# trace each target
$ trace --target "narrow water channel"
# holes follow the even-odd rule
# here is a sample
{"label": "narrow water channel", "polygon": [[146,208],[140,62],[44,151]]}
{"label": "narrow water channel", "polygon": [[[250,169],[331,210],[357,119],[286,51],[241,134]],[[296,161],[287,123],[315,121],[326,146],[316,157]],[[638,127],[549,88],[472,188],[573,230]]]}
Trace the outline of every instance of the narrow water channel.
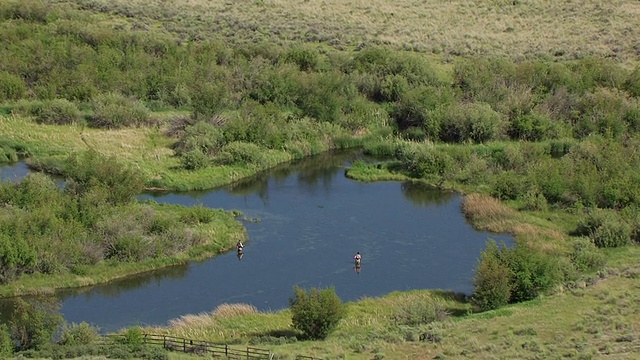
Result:
{"label": "narrow water channel", "polygon": [[[394,182],[363,183],[347,179],[343,172],[357,154],[325,154],[264,173],[241,183],[211,191],[173,194],[144,194],[140,199],[191,206],[198,204],[213,208],[236,209],[243,212],[245,218],[259,220],[244,222],[249,236],[242,259],[238,259],[235,250],[203,262],[170,268],[95,287],[62,291],[58,295],[62,305],[62,312],[67,322],[90,322],[106,332],[137,324],[166,324],[168,320],[184,315],[210,311],[224,303],[247,303],[265,311],[287,308],[294,284],[304,287],[333,287],[344,302],[411,289],[444,289],[467,293],[472,293],[473,270],[488,237],[509,242],[511,237],[475,231],[465,220],[460,210],[461,197],[456,193],[437,191],[417,184]],[[352,258],[356,251],[361,252],[363,258],[360,272],[355,271]]]}

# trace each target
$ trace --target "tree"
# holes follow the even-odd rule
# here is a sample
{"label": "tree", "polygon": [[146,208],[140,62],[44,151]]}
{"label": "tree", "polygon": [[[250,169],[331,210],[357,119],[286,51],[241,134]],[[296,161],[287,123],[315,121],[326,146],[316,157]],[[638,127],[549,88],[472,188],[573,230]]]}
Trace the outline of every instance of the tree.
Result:
{"label": "tree", "polygon": [[53,335],[59,330],[64,321],[62,316],[59,311],[60,305],[55,300],[42,298],[37,300],[25,300],[18,298],[16,303],[13,317],[11,321],[11,326],[12,334],[22,350],[33,349],[39,349],[51,343],[53,339]]}
{"label": "tree", "polygon": [[337,295],[334,288],[321,289],[313,288],[308,291],[296,286],[294,288],[294,297],[289,299],[293,326],[304,334],[304,336],[310,339],[324,339],[337,325],[344,315],[345,311],[341,300]]}
{"label": "tree", "polygon": [[482,311],[487,310],[496,309],[508,303],[510,299],[511,295],[512,280],[510,270],[504,263],[501,258],[505,249],[504,244],[501,249],[494,240],[489,240],[487,247],[481,254],[478,266],[475,273],[473,282],[475,289],[472,299],[473,303]]}

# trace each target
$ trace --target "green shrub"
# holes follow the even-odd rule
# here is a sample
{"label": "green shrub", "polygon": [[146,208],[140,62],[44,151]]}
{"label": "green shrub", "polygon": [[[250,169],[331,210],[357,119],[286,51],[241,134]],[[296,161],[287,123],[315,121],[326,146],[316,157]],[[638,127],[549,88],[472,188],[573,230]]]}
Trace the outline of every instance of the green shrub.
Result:
{"label": "green shrub", "polygon": [[179,156],[182,166],[187,170],[197,170],[202,169],[207,167],[211,162],[210,158],[201,151],[203,150],[188,150],[190,151],[181,152]]}
{"label": "green shrub", "polygon": [[511,139],[517,140],[534,141],[542,141],[553,137],[555,132],[553,129],[554,125],[548,116],[534,112],[532,113],[526,114],[515,117],[511,122],[509,126],[508,133]]}
{"label": "green shrub", "polygon": [[625,82],[624,87],[629,94],[637,98],[640,98],[640,66],[636,66],[633,72],[630,74]]}
{"label": "green shrub", "polygon": [[588,236],[595,245],[600,248],[611,247],[618,247],[628,245],[632,242],[632,230],[631,225],[627,224],[616,212],[609,210],[603,210],[597,209],[588,212],[579,222],[575,233],[578,235]]}
{"label": "green shrub", "polygon": [[493,110],[490,105],[483,103],[459,103],[445,107],[440,114],[441,131],[439,135],[441,140],[449,142],[464,142],[471,141],[479,143],[500,139],[505,133],[507,127],[502,115]]}
{"label": "green shrub", "polygon": [[134,326],[129,328],[124,331],[122,343],[127,345],[132,351],[137,351],[141,350],[144,344],[144,334],[141,327]]}
{"label": "green shrub", "polygon": [[0,234],[0,284],[6,284],[14,280],[27,271],[33,268],[36,264],[36,253],[22,236],[11,235],[3,231]]}
{"label": "green shrub", "polygon": [[223,147],[217,156],[216,160],[219,164],[228,165],[234,164],[255,165],[257,166],[261,164],[264,150],[256,144],[240,142],[231,142]]}
{"label": "green shrub", "polygon": [[8,325],[3,322],[0,326],[0,357],[7,358],[11,357],[15,349],[13,348],[15,347],[10,334]]}
{"label": "green shrub", "polygon": [[141,102],[130,99],[118,93],[107,93],[98,95],[92,99],[93,115],[91,118],[92,125],[99,128],[115,129],[124,127],[137,126],[142,126],[148,124],[149,120],[149,111]]}
{"label": "green shrub", "polygon": [[528,187],[526,178],[511,170],[507,171],[501,172],[495,176],[495,180],[491,190],[491,195],[502,200],[513,200],[525,195]]}
{"label": "green shrub", "polygon": [[303,289],[296,286],[294,289],[294,296],[289,299],[290,307],[292,314],[292,319],[293,327],[302,332],[304,336],[310,339],[324,339],[338,324],[345,314],[345,310],[342,302],[335,292],[333,288],[322,289],[312,288],[308,292]]}
{"label": "green shrub", "polygon": [[208,208],[202,205],[198,205],[196,206],[191,206],[184,210],[180,217],[180,221],[186,224],[193,225],[207,223],[211,222],[213,219],[215,210]]}
{"label": "green shrub", "polygon": [[512,276],[509,269],[502,259],[502,254],[505,250],[504,244],[500,248],[494,240],[490,240],[487,244],[486,248],[481,254],[479,262],[474,275],[473,283],[475,288],[472,298],[472,303],[481,311],[496,309],[507,304],[511,296]]}
{"label": "green shrub", "polygon": [[599,252],[594,243],[587,238],[582,237],[575,240],[570,258],[572,263],[576,269],[585,272],[594,272],[599,270],[604,267],[606,259],[603,254]]}
{"label": "green shrub", "polygon": [[66,324],[63,326],[62,331],[60,337],[59,343],[63,345],[69,345],[73,346],[80,345],[89,345],[95,342],[100,339],[99,329],[84,322],[82,322],[79,324],[74,323],[70,325]]}
{"label": "green shrub", "polygon": [[37,122],[43,124],[54,124],[61,125],[78,123],[82,119],[81,114],[76,105],[65,99],[56,99],[54,100],[44,101],[38,113],[34,115]]}
{"label": "green shrub", "polygon": [[0,8],[0,16],[4,19],[19,19],[31,22],[36,22],[45,23],[49,14],[49,9],[45,1],[37,0],[27,0],[25,1],[9,1]]}
{"label": "green shrub", "polygon": [[535,188],[526,192],[522,198],[523,206],[523,210],[540,211],[548,211],[548,204],[547,200],[539,189]]}
{"label": "green shrub", "polygon": [[285,62],[290,62],[296,64],[301,71],[314,71],[318,68],[319,60],[318,51],[316,50],[301,46],[296,46],[289,50],[284,56]]}
{"label": "green shrub", "polygon": [[396,154],[402,165],[403,170],[407,172],[411,176],[417,178],[434,178],[441,180],[452,173],[455,163],[451,157],[443,151],[432,148],[421,146],[413,146],[402,149]]}
{"label": "green shrub", "polygon": [[15,101],[21,99],[25,96],[27,92],[27,88],[23,80],[19,77],[5,71],[0,71],[0,104],[9,101]]}
{"label": "green shrub", "polygon": [[518,302],[531,300],[549,290],[563,279],[563,274],[558,262],[555,257],[548,254],[544,254],[519,244],[514,248],[506,251],[505,261],[512,275],[512,286],[510,302]]}
{"label": "green shrub", "polygon": [[113,157],[106,157],[94,151],[88,151],[77,154],[73,154],[67,159],[61,172],[72,181],[68,185],[68,190],[78,193],[87,193],[94,189],[102,187],[108,190],[108,201],[113,204],[121,204],[128,203],[144,189],[144,179],[142,174],[137,170],[130,166],[123,164]]}
{"label": "green shrub", "polygon": [[64,320],[59,311],[60,305],[52,299],[34,299],[26,300],[17,298],[12,318],[10,322],[12,332],[12,336],[17,342],[21,350],[35,349],[39,349],[52,343],[54,334],[59,330]]}
{"label": "green shrub", "polygon": [[190,90],[191,98],[191,105],[193,110],[193,114],[195,118],[204,120],[219,115],[225,108],[227,104],[229,95],[229,90],[224,83],[204,82],[199,82],[194,85],[194,88]]}

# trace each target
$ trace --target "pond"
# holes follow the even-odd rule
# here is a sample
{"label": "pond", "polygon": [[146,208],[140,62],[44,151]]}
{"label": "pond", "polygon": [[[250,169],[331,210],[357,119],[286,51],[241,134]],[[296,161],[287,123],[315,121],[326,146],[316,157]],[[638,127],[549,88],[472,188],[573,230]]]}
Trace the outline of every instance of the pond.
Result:
{"label": "pond", "polygon": [[[473,270],[488,238],[511,243],[511,237],[476,231],[467,223],[460,210],[461,196],[455,193],[439,191],[416,183],[387,182],[363,183],[347,179],[344,175],[345,167],[361,155],[353,153],[339,154],[326,154],[277,168],[231,186],[204,192],[145,194],[140,199],[191,206],[199,204],[212,208],[235,209],[243,212],[248,235],[243,257],[239,260],[235,250],[206,261],[161,270],[94,287],[61,291],[57,295],[61,302],[63,315],[68,322],[89,322],[107,332],[133,325],[166,324],[168,320],[184,315],[210,311],[224,303],[249,303],[262,311],[286,309],[294,285],[309,287],[333,287],[343,301],[355,301],[364,297],[377,297],[396,291],[416,289],[443,289],[471,294]],[[357,272],[351,259],[358,250],[362,255],[362,266]]]}

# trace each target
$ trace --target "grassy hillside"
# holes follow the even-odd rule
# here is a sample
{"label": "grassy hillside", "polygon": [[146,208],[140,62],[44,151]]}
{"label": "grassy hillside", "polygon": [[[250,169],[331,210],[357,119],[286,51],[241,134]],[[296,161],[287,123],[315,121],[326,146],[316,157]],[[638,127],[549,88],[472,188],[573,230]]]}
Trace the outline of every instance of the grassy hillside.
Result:
{"label": "grassy hillside", "polygon": [[87,9],[121,15],[136,19],[138,28],[151,27],[178,34],[187,41],[225,37],[241,41],[265,41],[275,43],[294,41],[327,44],[341,49],[376,44],[440,55],[485,56],[505,56],[520,60],[542,57],[558,59],[573,59],[591,56],[613,58],[625,63],[633,63],[639,59],[638,41],[640,34],[638,23],[640,3],[630,0],[599,1],[493,0],[484,1],[464,0],[442,1],[408,0],[391,1],[377,0],[310,0],[306,1],[274,0],[221,1],[189,0],[177,1],[145,0],[71,0]]}

